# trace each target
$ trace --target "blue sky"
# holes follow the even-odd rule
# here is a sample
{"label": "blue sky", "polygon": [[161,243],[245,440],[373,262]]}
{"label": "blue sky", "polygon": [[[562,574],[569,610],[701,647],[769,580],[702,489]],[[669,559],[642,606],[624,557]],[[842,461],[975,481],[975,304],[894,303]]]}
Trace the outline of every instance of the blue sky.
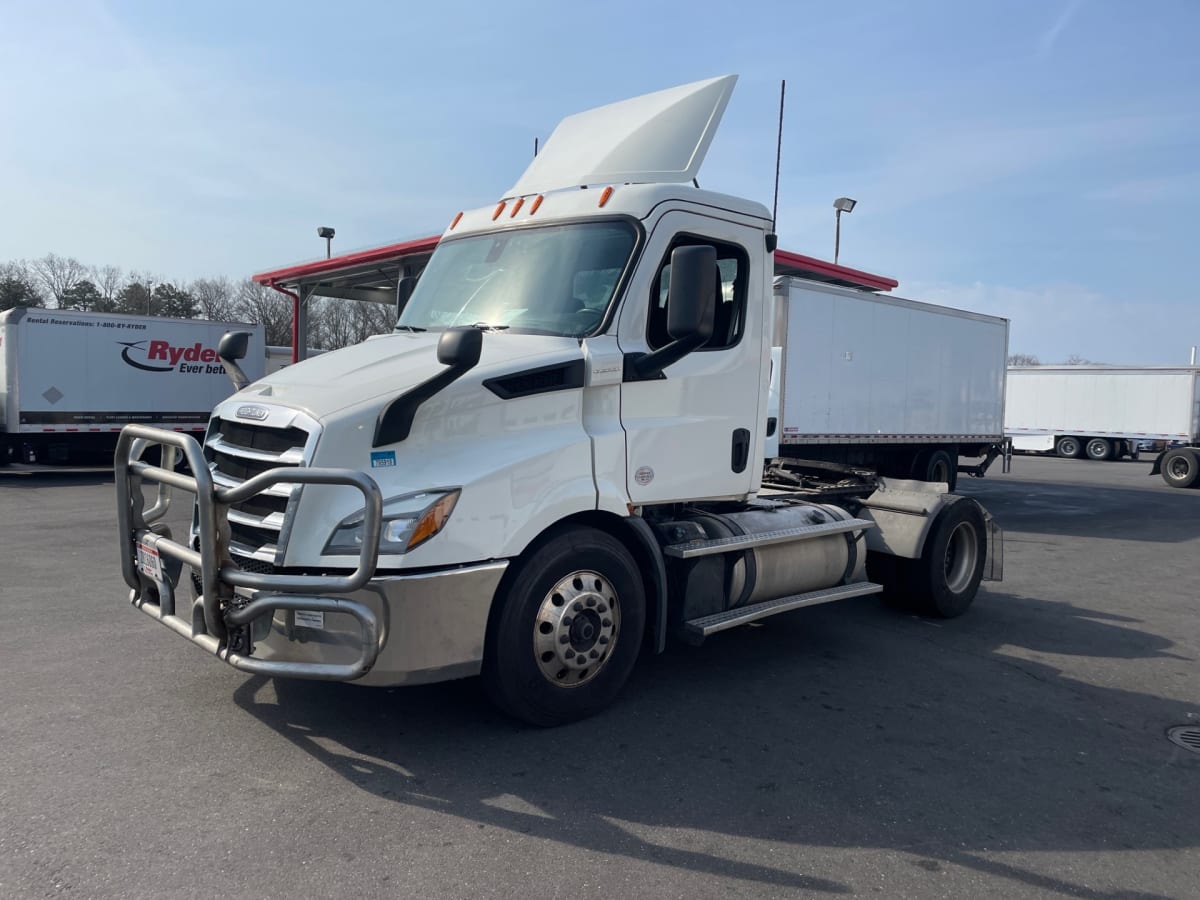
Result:
{"label": "blue sky", "polygon": [[67,2],[0,1],[0,261],[55,253],[178,279],[221,274],[237,277],[324,253],[315,226],[336,226],[335,252],[440,232],[458,209],[491,204],[516,180],[539,138],[572,111],[731,71],[742,76],[700,177],[701,185],[771,203],[779,80],[788,80],[779,222],[782,247],[817,256],[832,257],[833,198],[852,195],[860,206],[843,221],[842,262],[900,279],[900,294],[1012,318],[1011,348],[1054,363],[1074,354],[1109,363],[1185,364],[1191,344],[1200,344],[1200,287],[1193,273],[1200,206],[1200,4],[1192,0],[1059,0],[988,2],[725,3],[587,2],[421,3]]}

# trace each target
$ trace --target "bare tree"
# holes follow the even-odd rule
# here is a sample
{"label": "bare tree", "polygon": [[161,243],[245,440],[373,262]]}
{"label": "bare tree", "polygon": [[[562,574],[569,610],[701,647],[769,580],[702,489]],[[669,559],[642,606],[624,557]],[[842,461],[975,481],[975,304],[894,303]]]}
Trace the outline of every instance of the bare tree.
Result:
{"label": "bare tree", "polygon": [[1016,367],[1025,366],[1036,366],[1040,365],[1038,357],[1030,354],[1017,353],[1009,355],[1008,360],[1008,365]]}
{"label": "bare tree", "polygon": [[310,303],[310,333],[319,347],[329,350],[338,349],[355,342],[356,331],[353,307],[357,305],[354,301],[330,298]]}
{"label": "bare tree", "polygon": [[227,277],[220,276],[213,278],[202,278],[194,280],[189,289],[196,302],[200,314],[203,318],[214,321],[229,321],[236,318],[236,307],[233,285]]}
{"label": "bare tree", "polygon": [[[93,267],[91,271],[91,279],[102,297],[103,311],[115,311],[118,296],[125,284],[125,275],[120,267],[111,265]],[[98,304],[97,309],[101,308]]]}
{"label": "bare tree", "polygon": [[261,323],[264,327],[266,345],[283,346],[291,346],[292,316],[292,299],[268,287],[246,279],[238,284],[234,316],[245,321]]}
{"label": "bare tree", "polygon": [[1065,360],[1064,365],[1091,365],[1093,362],[1078,354],[1072,354]]}
{"label": "bare tree", "polygon": [[47,293],[54,298],[56,306],[61,306],[62,297],[88,274],[85,266],[73,257],[63,258],[49,252],[45,257],[32,261],[29,265]]}

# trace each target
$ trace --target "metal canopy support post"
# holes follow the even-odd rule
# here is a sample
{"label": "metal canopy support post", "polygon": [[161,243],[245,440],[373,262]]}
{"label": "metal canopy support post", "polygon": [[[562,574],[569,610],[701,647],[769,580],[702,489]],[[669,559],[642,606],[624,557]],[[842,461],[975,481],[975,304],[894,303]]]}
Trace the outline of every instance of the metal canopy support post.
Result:
{"label": "metal canopy support post", "polygon": [[296,306],[297,314],[296,327],[294,331],[293,362],[298,362],[307,358],[308,350],[309,304],[316,286],[309,286],[299,285],[299,301]]}

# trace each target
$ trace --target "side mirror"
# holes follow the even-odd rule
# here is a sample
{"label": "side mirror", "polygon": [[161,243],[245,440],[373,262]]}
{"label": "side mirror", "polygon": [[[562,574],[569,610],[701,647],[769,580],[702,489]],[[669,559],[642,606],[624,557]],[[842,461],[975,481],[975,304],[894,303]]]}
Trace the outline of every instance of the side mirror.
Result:
{"label": "side mirror", "polygon": [[418,280],[418,276],[403,276],[397,284],[395,308],[396,316],[397,321],[404,310],[417,284]]}
{"label": "side mirror", "polygon": [[717,280],[717,260],[715,248],[710,246],[686,246],[677,248],[672,252],[668,304],[668,334],[676,341],[700,339],[696,346],[700,346],[711,337],[714,323]]}
{"label": "side mirror", "polygon": [[646,380],[660,377],[664,369],[705,344],[712,337],[718,285],[716,248],[709,246],[683,246],[672,251],[667,314],[667,329],[671,342],[653,352],[626,360],[625,380]]}
{"label": "side mirror", "polygon": [[218,355],[222,361],[243,359],[248,351],[248,344],[250,336],[250,332],[226,332],[219,341],[218,348]]}
{"label": "side mirror", "polygon": [[474,367],[480,359],[483,333],[480,329],[472,327],[446,329],[442,334],[437,345],[437,358],[440,363],[464,371]]}
{"label": "side mirror", "polygon": [[245,357],[248,350],[250,332],[226,332],[219,341],[217,352],[228,376],[234,385],[236,391],[245,387],[251,382],[235,361]]}

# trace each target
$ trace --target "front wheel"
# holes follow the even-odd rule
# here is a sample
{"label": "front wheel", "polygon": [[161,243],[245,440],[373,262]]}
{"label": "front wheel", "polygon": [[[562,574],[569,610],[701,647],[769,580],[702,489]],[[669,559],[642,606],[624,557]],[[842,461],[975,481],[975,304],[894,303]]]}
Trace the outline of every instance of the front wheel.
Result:
{"label": "front wheel", "polygon": [[534,725],[553,726],[581,719],[598,712],[613,700],[631,673],[639,652],[645,620],[645,590],[636,563],[624,545],[607,533],[584,527],[571,527],[541,544],[518,563],[489,628],[483,666],[484,685],[492,700],[507,713]]}

